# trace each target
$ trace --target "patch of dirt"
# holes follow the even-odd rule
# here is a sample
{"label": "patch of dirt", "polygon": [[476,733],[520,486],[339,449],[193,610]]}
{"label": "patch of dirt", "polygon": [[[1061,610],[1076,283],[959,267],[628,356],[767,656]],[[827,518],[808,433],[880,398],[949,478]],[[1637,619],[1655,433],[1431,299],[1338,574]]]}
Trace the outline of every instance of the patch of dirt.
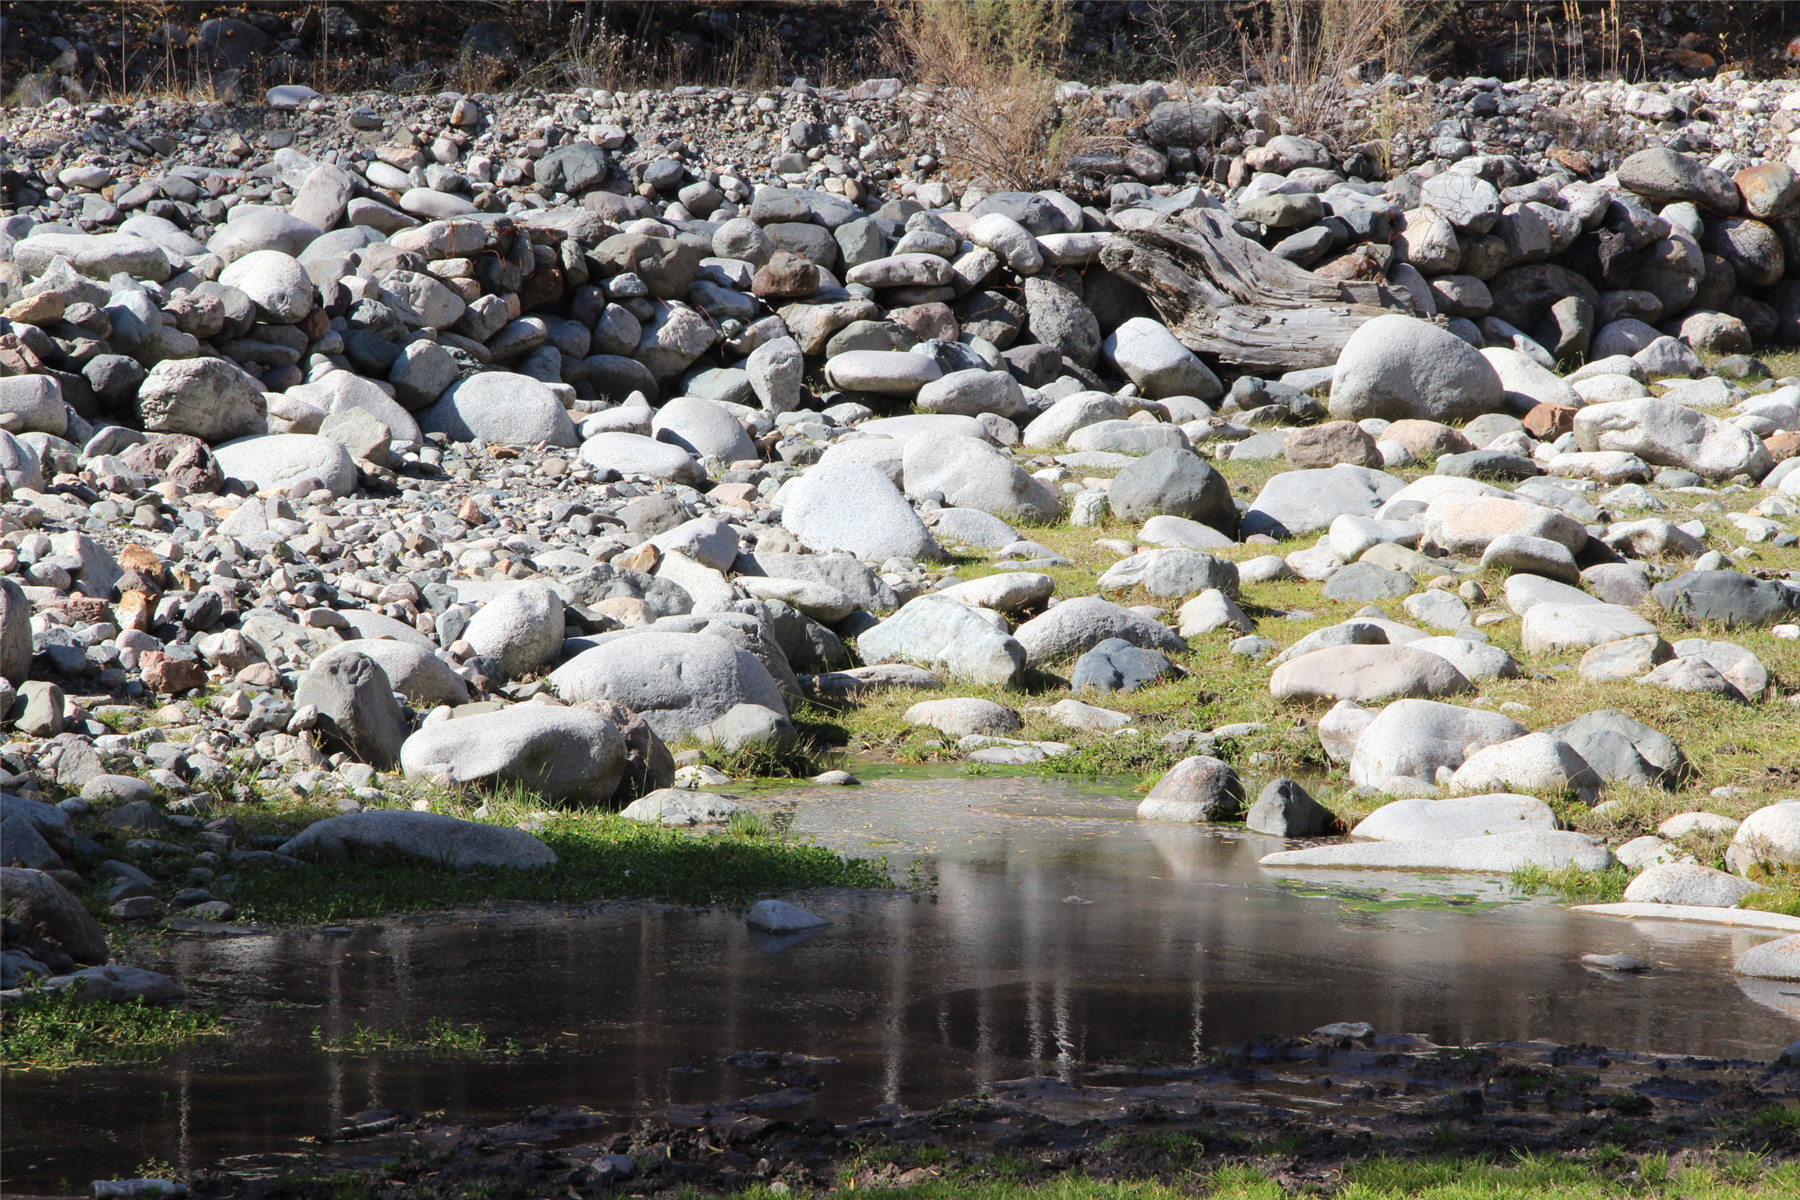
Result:
{"label": "patch of dirt", "polygon": [[1800,1067],[1610,1052],[1599,1047],[1517,1043],[1442,1048],[1414,1037],[1261,1039],[1218,1054],[1200,1068],[1094,1066],[1081,1082],[1036,1078],[998,1082],[985,1094],[921,1112],[892,1112],[840,1125],[810,1109],[828,1085],[834,1060],[758,1052],[733,1057],[765,1073],[766,1090],[727,1104],[673,1110],[655,1118],[622,1123],[585,1109],[544,1109],[501,1127],[457,1127],[440,1119],[387,1112],[364,1113],[326,1137],[336,1158],[301,1173],[237,1168],[204,1173],[190,1183],[195,1200],[315,1200],[358,1192],[392,1200],[478,1193],[492,1200],[624,1190],[636,1196],[781,1185],[791,1189],[902,1186],[946,1174],[979,1180],[992,1170],[1023,1184],[1070,1172],[1106,1181],[1177,1177],[1200,1167],[1245,1162],[1292,1187],[1314,1184],[1368,1156],[1584,1154],[1606,1145],[1629,1154],[1757,1148],[1777,1162],[1800,1156],[1800,1131],[1765,1115],[1800,1098]]}

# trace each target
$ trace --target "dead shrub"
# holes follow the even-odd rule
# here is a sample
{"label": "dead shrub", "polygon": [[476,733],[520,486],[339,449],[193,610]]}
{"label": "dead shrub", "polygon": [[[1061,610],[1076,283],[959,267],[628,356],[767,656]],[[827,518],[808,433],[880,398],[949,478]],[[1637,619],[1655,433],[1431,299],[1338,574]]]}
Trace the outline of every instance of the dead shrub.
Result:
{"label": "dead shrub", "polygon": [[1240,53],[1245,75],[1259,87],[1263,106],[1285,131],[1312,137],[1336,148],[1394,136],[1424,114],[1408,112],[1389,89],[1378,89],[1373,96],[1360,94],[1366,85],[1390,74],[1411,75],[1421,46],[1445,18],[1437,5],[1421,0],[1269,0],[1246,9],[1237,23]]}
{"label": "dead shrub", "polygon": [[1081,137],[1076,125],[1061,123],[1055,101],[1057,67],[1070,34],[1071,16],[1068,0],[884,0],[896,39],[905,49],[918,82],[930,92],[926,104],[950,167],[1002,187],[1026,191],[1054,184]]}

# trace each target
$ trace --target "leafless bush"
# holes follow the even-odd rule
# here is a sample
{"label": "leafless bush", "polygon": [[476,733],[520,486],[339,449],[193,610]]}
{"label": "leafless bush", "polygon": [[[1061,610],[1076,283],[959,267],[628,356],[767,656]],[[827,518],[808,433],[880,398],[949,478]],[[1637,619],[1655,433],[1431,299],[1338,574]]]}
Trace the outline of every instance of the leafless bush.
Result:
{"label": "leafless bush", "polygon": [[1424,0],[1268,0],[1242,11],[1237,31],[1244,74],[1260,87],[1263,107],[1289,132],[1306,135],[1340,147],[1394,134],[1411,116],[1385,88],[1372,97],[1355,95],[1364,85],[1390,73],[1410,74],[1422,43],[1444,19],[1437,6]]}
{"label": "leafless bush", "polygon": [[905,47],[918,82],[930,92],[929,108],[949,165],[1003,187],[1028,190],[1053,184],[1081,138],[1076,126],[1059,123],[1055,101],[1056,69],[1070,33],[1068,0],[885,0],[897,40]]}

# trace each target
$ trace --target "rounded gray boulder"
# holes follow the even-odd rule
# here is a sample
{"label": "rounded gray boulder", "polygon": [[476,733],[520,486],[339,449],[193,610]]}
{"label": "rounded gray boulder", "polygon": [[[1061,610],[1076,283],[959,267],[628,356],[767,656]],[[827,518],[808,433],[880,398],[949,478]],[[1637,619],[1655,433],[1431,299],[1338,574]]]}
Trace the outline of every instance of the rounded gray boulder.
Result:
{"label": "rounded gray boulder", "polygon": [[416,415],[423,433],[444,433],[454,441],[467,442],[479,439],[492,443],[519,445],[547,444],[559,447],[573,447],[579,444],[575,425],[554,393],[546,385],[528,376],[493,370],[472,375],[447,388],[439,399]]}
{"label": "rounded gray boulder", "polygon": [[613,797],[627,766],[627,745],[616,723],[588,710],[540,704],[518,704],[496,711],[429,724],[406,740],[399,759],[407,777],[485,788],[518,784],[548,799],[601,803]]}
{"label": "rounded gray boulder", "polygon": [[1499,376],[1483,354],[1449,331],[1412,316],[1392,314],[1374,318],[1359,328],[1344,345],[1335,368],[1328,407],[1334,418],[1356,421],[1371,417],[1399,420],[1408,418],[1445,422],[1464,422],[1482,414],[1506,410],[1505,391]]}
{"label": "rounded gray boulder", "polygon": [[308,861],[331,862],[360,859],[378,860],[394,856],[417,859],[447,868],[498,867],[520,869],[547,866],[558,861],[554,852],[536,837],[520,829],[467,821],[436,813],[413,811],[377,810],[339,816],[314,823],[280,847],[282,853]]}
{"label": "rounded gray boulder", "polygon": [[739,703],[757,704],[786,716],[787,709],[775,678],[755,656],[712,634],[646,631],[595,646],[565,663],[549,676],[549,683],[558,696],[570,703],[602,699],[615,701],[642,715],[659,737],[672,742],[721,717]]}

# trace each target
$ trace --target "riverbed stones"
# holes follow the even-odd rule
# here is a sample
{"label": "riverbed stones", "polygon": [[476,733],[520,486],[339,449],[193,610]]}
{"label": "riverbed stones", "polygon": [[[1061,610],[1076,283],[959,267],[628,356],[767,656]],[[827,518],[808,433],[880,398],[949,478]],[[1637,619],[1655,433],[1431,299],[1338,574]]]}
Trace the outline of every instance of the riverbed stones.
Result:
{"label": "riverbed stones", "polygon": [[359,479],[353,459],[343,444],[332,438],[308,434],[288,433],[241,438],[216,446],[213,453],[218,466],[227,478],[244,480],[260,491],[287,491],[305,479],[341,498],[355,493]]}
{"label": "riverbed stones", "polygon": [[1430,502],[1422,519],[1425,535],[1432,543],[1452,554],[1482,555],[1493,541],[1508,535],[1556,542],[1571,552],[1580,550],[1588,540],[1586,530],[1578,521],[1555,509],[1524,501],[1479,495],[1468,496],[1448,495]]}
{"label": "riverbed stones", "polygon": [[1119,638],[1109,638],[1089,649],[1078,658],[1070,674],[1070,687],[1077,691],[1130,692],[1174,675],[1177,669],[1167,655],[1158,650],[1146,649]]}
{"label": "riverbed stones", "polygon": [[1049,599],[1056,587],[1051,576],[1034,572],[999,572],[940,589],[936,595],[953,599],[972,606],[1010,613],[1039,606]]}
{"label": "riverbed stones", "polygon": [[1746,897],[1767,890],[1761,886],[1732,874],[1694,863],[1665,862],[1648,865],[1626,888],[1622,898],[1629,903],[1654,903],[1728,908],[1738,906]]}
{"label": "riverbed stones", "polygon": [[1029,665],[1038,666],[1073,657],[1115,638],[1138,647],[1172,653],[1184,653],[1186,646],[1174,630],[1149,617],[1098,597],[1078,597],[1066,600],[1015,628],[1014,636],[1025,651]]}
{"label": "riverbed stones", "polygon": [[1252,502],[1242,524],[1243,535],[1267,534],[1281,539],[1328,529],[1337,517],[1347,515],[1374,517],[1385,502],[1405,486],[1402,480],[1383,471],[1343,464],[1332,468],[1282,472],[1268,479]]}
{"label": "riverbed stones", "polygon": [[1027,326],[1037,341],[1082,367],[1093,367],[1099,352],[1102,334],[1096,317],[1075,292],[1059,283],[1040,276],[1032,276],[1023,280],[1023,292],[1027,315]]}
{"label": "riverbed stones", "polygon": [[1229,764],[1206,754],[1181,759],[1161,777],[1137,808],[1139,819],[1184,822],[1214,822],[1234,820],[1243,811],[1237,774]]}
{"label": "riverbed stones", "polygon": [[1342,463],[1359,466],[1377,468],[1384,465],[1383,457],[1376,445],[1375,439],[1353,421],[1332,421],[1292,431],[1283,441],[1282,454],[1288,464],[1295,469],[1327,468]]}
{"label": "riverbed stones", "polygon": [[1502,647],[1457,636],[1445,635],[1418,639],[1404,643],[1406,647],[1414,651],[1433,654],[1446,659],[1475,685],[1493,679],[1517,677],[1521,672],[1518,663]]}
{"label": "riverbed stones", "polygon": [[482,440],[491,443],[528,446],[542,443],[557,447],[573,447],[580,444],[574,424],[553,392],[538,380],[513,372],[489,371],[467,377],[448,388],[436,402],[416,414],[423,432],[444,434],[456,441]]}
{"label": "riverbed stones", "polygon": [[1534,574],[1573,585],[1580,581],[1580,569],[1570,548],[1565,542],[1525,533],[1505,533],[1494,538],[1481,553],[1481,569]]}
{"label": "riverbed stones", "polygon": [[615,471],[622,475],[640,475],[668,483],[697,484],[705,478],[705,471],[685,448],[640,434],[620,431],[607,431],[595,434],[581,443],[580,456],[583,461],[603,470]]}
{"label": "riverbed stones", "polygon": [[916,407],[925,412],[977,416],[983,413],[992,413],[1013,421],[1027,414],[1028,404],[1019,383],[1008,373],[980,368],[974,368],[951,372],[921,387],[915,399]]}
{"label": "riverbed stones", "polygon": [[1800,799],[1782,801],[1757,809],[1744,818],[1733,836],[1726,854],[1726,866],[1743,876],[1756,866],[1786,868],[1800,865]]}
{"label": "riverbed stones", "polygon": [[1466,794],[1500,791],[1526,792],[1538,795],[1559,795],[1573,793],[1592,799],[1603,782],[1573,748],[1555,736],[1540,732],[1484,747],[1469,754],[1447,783],[1450,792]]}
{"label": "riverbed stones", "polygon": [[349,753],[354,760],[385,771],[397,764],[408,727],[385,671],[375,660],[358,652],[353,646],[342,646],[322,656],[301,676],[294,690],[294,708],[316,710],[316,729],[328,746]]}
{"label": "riverbed stones", "polygon": [[1389,703],[1361,732],[1350,760],[1351,779],[1359,785],[1383,789],[1405,778],[1435,785],[1439,769],[1453,771],[1463,763],[1471,749],[1511,740],[1528,732],[1505,714],[1470,709],[1426,699],[1407,698]]}
{"label": "riverbed stones", "polygon": [[1800,934],[1768,941],[1744,951],[1733,965],[1737,974],[1753,978],[1786,981],[1800,981]]}
{"label": "riverbed stones", "polygon": [[951,506],[977,509],[1005,520],[1038,523],[1055,520],[1061,510],[1061,498],[1048,485],[1023,471],[1005,450],[979,438],[951,433],[925,433],[907,439],[903,453],[904,491],[913,498],[939,492]]}
{"label": "riverbed stones", "polygon": [[1576,413],[1573,430],[1577,444],[1582,451],[1621,451],[1634,455],[1647,464],[1687,469],[1707,479],[1721,480],[1744,474],[1760,480],[1774,465],[1759,439],[1744,429],[1694,409],[1661,398],[1648,397],[1586,406]]}
{"label": "riverbed stones", "polygon": [[219,284],[239,289],[255,305],[259,318],[272,324],[289,325],[299,323],[311,311],[314,301],[313,284],[304,267],[292,256],[276,250],[260,250],[245,255],[235,260],[219,274]]}
{"label": "riverbed stones", "polygon": [[395,694],[402,696],[417,709],[427,711],[439,705],[461,705],[469,701],[469,685],[449,663],[426,647],[386,638],[362,638],[349,644],[359,653],[374,660],[384,671]]}
{"label": "riverbed stones", "polygon": [[105,964],[109,957],[105,935],[93,917],[75,896],[55,878],[43,871],[26,867],[0,866],[0,893],[9,921],[16,923],[23,933],[26,945],[62,953],[64,962],[93,965]]}
{"label": "riverbed stones", "polygon": [[1321,589],[1323,599],[1342,602],[1377,603],[1407,596],[1417,588],[1414,579],[1404,572],[1388,568],[1371,561],[1364,560],[1349,564],[1332,572]]}
{"label": "riverbed stones", "polygon": [[[1704,374],[1694,349],[1781,336],[1776,259],[1793,173],[1776,163],[1744,175],[1751,224],[1682,199],[1658,215],[1607,182],[1559,188],[1497,156],[1395,177],[1388,197],[1360,196],[1363,158],[1233,127],[1256,122],[1210,103],[1182,140],[1155,85],[1137,99],[1170,153],[1125,149],[1082,166],[1108,194],[977,196],[891,170],[884,100],[840,131],[864,153],[843,193],[757,186],[767,174],[839,176],[833,95],[776,97],[794,149],[751,164],[721,157],[700,120],[665,154],[652,127],[600,94],[551,101],[556,128],[525,130],[502,97],[463,101],[437,134],[428,102],[369,157],[332,151],[331,99],[282,92],[296,128],[246,136],[236,176],[149,165],[141,147],[95,164],[80,138],[16,159],[20,216],[0,232],[10,251],[0,453],[11,492],[3,710],[16,718],[8,784],[36,795],[71,793],[96,771],[132,770],[208,820],[239,794],[210,758],[236,746],[263,786],[370,804],[381,781],[361,763],[322,759],[319,706],[291,709],[293,685],[353,645],[415,709],[559,708],[531,676],[670,615],[702,614],[650,632],[718,635],[761,663],[785,705],[801,694],[863,696],[877,686],[936,688],[951,670],[869,661],[897,617],[957,602],[1007,681],[1124,688],[1192,669],[1196,685],[1266,662],[1278,685],[1316,658],[1437,656],[1472,684],[1519,674],[1517,629],[1534,674],[1470,708],[1563,709],[1578,650],[1538,635],[1566,612],[1509,620],[1542,604],[1629,609],[1668,636],[1729,573],[1680,586],[1673,606],[1643,609],[1651,587],[1691,565],[1739,571],[1780,601],[1797,475],[1756,472],[1793,449],[1793,401],[1737,360]],[[1126,276],[1098,263],[1199,196],[1179,190],[1211,170],[1223,206],[1300,234],[1278,250],[1369,300],[1380,284],[1443,316],[1372,349],[1376,323],[1332,366],[1265,380],[1224,356],[1231,399]],[[1792,610],[1678,647],[1641,633],[1608,675],[1663,684],[1718,683],[1785,716],[1781,658]],[[1653,737],[1596,717],[1593,726],[1442,755],[1385,785],[1410,795],[1445,794],[1480,778],[1519,791],[1517,743],[1568,744],[1608,781],[1673,780]],[[1135,609],[1095,598],[1091,550],[991,496],[959,493],[978,473],[906,449],[921,432],[975,439],[997,495],[1025,486],[1104,540]],[[1675,411],[1674,466],[1580,443],[1584,408],[1652,400]],[[1421,344],[1452,333],[1486,347],[1501,404],[1457,431],[1440,419],[1494,388],[1474,365],[1450,388]],[[735,696],[688,732],[719,744],[792,729],[778,709]],[[555,589],[523,658],[486,630],[519,584]],[[126,706],[201,687],[207,703],[161,714],[170,741],[102,732]],[[883,520],[868,520],[870,487],[822,488],[811,516],[842,537],[806,525],[807,489],[847,459],[888,476]],[[1389,610],[1357,619],[1380,636],[1294,644],[1320,600]],[[1491,499],[1506,518],[1446,546],[1427,527],[1452,496]],[[356,465],[273,473],[275,437],[337,441]],[[1326,754],[1348,760],[1378,715],[1342,704],[1318,723]],[[193,388],[170,404],[169,363],[242,372],[231,404]],[[74,228],[113,229],[115,200],[141,262],[85,235],[62,261],[43,255]],[[437,421],[447,392],[500,391],[485,426]],[[1757,114],[1749,104],[1688,137],[1714,156]],[[1559,382],[1542,363],[1600,348],[1631,354]],[[1371,402],[1370,357],[1410,362],[1395,392]],[[1453,163],[1465,142],[1504,149],[1479,122],[1425,149]],[[1244,609],[1191,552],[1239,560]],[[1394,412],[1319,425],[1331,403],[1392,403]],[[1649,712],[1712,699],[1619,687]],[[1576,778],[1561,754],[1530,782],[1549,796]],[[1547,473],[1507,492],[1451,472],[1526,474]],[[1404,489],[1388,473],[1436,458],[1444,472]],[[1083,750],[1111,719],[1072,707]],[[425,724],[470,736],[479,717],[438,712]],[[83,870],[83,859],[31,824],[45,854]],[[1257,461],[1293,459],[1254,500]],[[1659,441],[1660,417],[1606,435]],[[1105,207],[1107,231],[1089,230],[1077,200]],[[419,225],[409,211],[492,211]],[[372,133],[384,123],[378,99],[350,123]],[[1307,542],[1223,549],[1237,535]],[[1254,613],[1271,637],[1231,642]],[[287,139],[335,166],[270,151]],[[993,247],[960,245],[983,219]],[[1163,565],[1203,565],[1165,585]],[[1102,528],[1107,504],[1131,526]]]}
{"label": "riverbed stones", "polygon": [[1291,779],[1277,778],[1265,785],[1245,817],[1246,828],[1252,832],[1273,836],[1291,838],[1317,837],[1335,833],[1342,828],[1337,815],[1313,798],[1300,783]]}
{"label": "riverbed stones", "polygon": [[864,560],[879,562],[895,556],[932,561],[943,557],[937,543],[894,482],[884,472],[857,462],[821,463],[795,481],[785,492],[781,523],[813,551],[844,550]]}
{"label": "riverbed stones", "polygon": [[[688,735],[699,745],[716,747],[728,754],[751,749],[775,753],[790,749],[797,738],[789,717],[783,712],[755,703],[741,703],[732,706],[723,713],[709,721],[694,727]],[[789,694],[798,695],[797,682]]]}
{"label": "riverbed stones", "polygon": [[1238,513],[1223,475],[1191,451],[1172,446],[1153,451],[1123,466],[1107,490],[1108,505],[1120,520],[1140,523],[1160,514],[1189,519],[1229,535],[1238,525]]}
{"label": "riverbed stones", "polygon": [[986,735],[1004,735],[1022,728],[1022,723],[1017,713],[1003,705],[983,699],[968,697],[955,697],[918,702],[906,710],[902,719],[910,724],[930,727],[948,736],[959,738],[973,734]]}
{"label": "riverbed stones", "polygon": [[943,373],[936,361],[924,355],[901,351],[875,350],[851,350],[830,358],[826,365],[826,379],[834,387],[849,391],[871,392],[879,395],[913,397],[925,385],[940,379]]}
{"label": "riverbed stones", "polygon": [[1340,353],[1332,379],[1329,410],[1334,418],[1352,421],[1375,417],[1391,420],[1412,419],[1461,423],[1484,413],[1505,411],[1505,394],[1498,374],[1480,353],[1454,334],[1414,317],[1391,313],[1366,322],[1351,336]]}
{"label": "riverbed stones", "polygon": [[84,234],[68,232],[43,232],[13,243],[11,250],[15,262],[27,277],[35,278],[44,274],[58,258],[64,259],[74,271],[89,278],[103,281],[121,273],[156,282],[167,281],[173,272],[172,264],[153,241],[126,233]]}
{"label": "riverbed stones", "polygon": [[756,449],[743,427],[725,407],[713,401],[695,396],[670,398],[656,413],[651,422],[652,436],[678,446],[697,458],[710,457],[726,464],[758,458]]}
{"label": "riverbed stones", "polygon": [[558,861],[556,854],[540,840],[524,830],[464,820],[437,813],[417,811],[374,810],[342,815],[316,822],[282,845],[279,852],[294,858],[318,862],[366,860],[379,861],[396,856],[415,860],[448,869],[488,868],[529,869],[552,865]]}
{"label": "riverbed stones", "polygon": [[1213,401],[1223,394],[1223,386],[1211,370],[1161,323],[1146,317],[1134,317],[1121,324],[1101,342],[1101,353],[1146,396],[1156,400],[1171,396],[1191,396],[1205,402]]}
{"label": "riverbed stones", "polygon": [[1279,701],[1310,701],[1332,699],[1362,702],[1400,697],[1433,697],[1458,694],[1472,690],[1471,682],[1446,658],[1394,645],[1346,645],[1314,651],[1289,660],[1276,667],[1269,680],[1270,694]]}
{"label": "riverbed stones", "polygon": [[788,709],[774,678],[755,656],[715,634],[667,632],[647,628],[585,650],[553,671],[546,680],[559,697],[570,703],[602,699],[616,701],[642,716],[664,741],[676,740],[720,717],[739,703],[758,704],[786,717]]}
{"label": "riverbed stones", "polygon": [[1727,570],[1691,571],[1651,587],[1651,595],[1659,606],[1691,623],[1716,622],[1727,626],[1746,625],[1771,625],[1791,618],[1800,608],[1800,589]]}
{"label": "riverbed stones", "polygon": [[1182,638],[1202,637],[1222,629],[1247,634],[1255,630],[1257,622],[1242,610],[1232,596],[1217,588],[1207,588],[1183,604],[1177,614],[1177,632]]}
{"label": "riverbed stones", "polygon": [[138,390],[138,410],[146,432],[187,434],[212,444],[266,432],[265,401],[258,381],[236,365],[214,357],[189,359],[166,359],[152,366]]}
{"label": "riverbed stones", "polygon": [[1126,419],[1130,411],[1123,400],[1104,391],[1083,391],[1062,397],[1032,419],[1022,432],[1022,444],[1028,448],[1041,449],[1064,444],[1073,433],[1083,427],[1103,421]]}
{"label": "riverbed stones", "polygon": [[1142,551],[1122,559],[1103,572],[1096,585],[1103,590],[1118,591],[1139,587],[1156,597],[1189,596],[1211,588],[1235,597],[1239,589],[1237,568],[1230,561],[1199,551],[1180,548],[1161,548]]}
{"label": "riverbed stones", "polygon": [[1525,830],[1479,837],[1428,841],[1360,842],[1273,853],[1259,860],[1260,866],[1285,868],[1308,867],[1461,871],[1505,875],[1529,866],[1552,870],[1567,867],[1590,871],[1604,870],[1612,858],[1604,844],[1583,834],[1559,831]]}
{"label": "riverbed stones", "polygon": [[524,582],[497,595],[481,607],[469,621],[462,634],[476,654],[493,659],[505,679],[514,680],[537,671],[556,660],[561,650],[564,633],[564,602],[547,583]]}
{"label": "riverbed stones", "polygon": [[791,903],[774,899],[764,899],[753,905],[746,917],[746,924],[753,929],[772,935],[790,935],[806,933],[831,926],[831,922]]}
{"label": "riverbed stones", "polygon": [[907,662],[938,668],[950,676],[967,682],[1017,687],[1027,664],[1027,649],[1014,637],[967,605],[950,598],[927,595],[902,606],[894,615],[860,634],[857,647],[867,663]]}
{"label": "riverbed stones", "polygon": [[1521,627],[1521,637],[1526,653],[1543,654],[1582,649],[1618,640],[1656,634],[1656,627],[1631,609],[1601,603],[1581,604],[1547,602],[1532,605],[1524,614]]}
{"label": "riverbed stones", "polygon": [[1658,201],[1688,202],[1715,212],[1730,214],[1738,210],[1740,196],[1730,177],[1666,146],[1653,146],[1628,156],[1616,169],[1620,185],[1641,196]]}
{"label": "riverbed stones", "polygon": [[731,797],[681,788],[665,787],[646,793],[621,810],[620,815],[624,819],[679,828],[701,825],[727,825],[736,814],[748,811],[745,806]]}
{"label": "riverbed stones", "polygon": [[1535,796],[1513,792],[1498,792],[1441,799],[1401,799],[1382,805],[1351,829],[1351,837],[1379,841],[1437,841],[1462,839],[1531,830],[1547,831],[1559,828],[1555,811]]}
{"label": "riverbed stones", "polygon": [[1688,760],[1673,739],[1617,710],[1595,710],[1545,731],[1569,744],[1604,782],[1646,786],[1657,785],[1676,786],[1689,772]]}

